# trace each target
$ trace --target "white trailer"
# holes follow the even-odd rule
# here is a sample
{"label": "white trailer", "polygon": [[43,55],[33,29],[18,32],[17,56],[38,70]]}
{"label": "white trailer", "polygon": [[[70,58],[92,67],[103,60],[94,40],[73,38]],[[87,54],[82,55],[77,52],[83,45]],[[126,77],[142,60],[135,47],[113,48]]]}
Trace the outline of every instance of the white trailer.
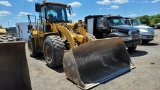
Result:
{"label": "white trailer", "polygon": [[[29,35],[31,34],[27,33],[28,29],[28,27],[29,23],[27,22],[19,22],[17,23],[16,24],[16,29],[19,34],[19,38],[20,37],[24,40],[26,41],[27,40]],[[34,26],[36,24],[33,22],[30,24]]]}

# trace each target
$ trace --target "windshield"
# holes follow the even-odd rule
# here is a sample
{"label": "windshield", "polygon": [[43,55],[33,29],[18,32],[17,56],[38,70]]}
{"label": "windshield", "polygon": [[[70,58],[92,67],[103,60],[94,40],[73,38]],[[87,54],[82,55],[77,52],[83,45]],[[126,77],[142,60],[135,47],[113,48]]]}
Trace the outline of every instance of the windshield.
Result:
{"label": "windshield", "polygon": [[119,25],[125,25],[123,18],[119,17],[109,17],[108,20],[110,25],[114,26]]}
{"label": "windshield", "polygon": [[132,19],[131,22],[133,26],[137,26],[142,25],[139,19]]}
{"label": "windshield", "polygon": [[54,23],[52,22],[67,22],[68,21],[66,9],[66,6],[54,5],[48,5],[47,8],[47,17],[50,21],[50,22]]}

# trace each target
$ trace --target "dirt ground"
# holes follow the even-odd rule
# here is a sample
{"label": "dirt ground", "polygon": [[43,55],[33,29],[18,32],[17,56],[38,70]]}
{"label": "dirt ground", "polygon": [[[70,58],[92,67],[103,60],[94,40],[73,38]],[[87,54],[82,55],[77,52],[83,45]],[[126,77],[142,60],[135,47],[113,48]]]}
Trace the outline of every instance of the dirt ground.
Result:
{"label": "dirt ground", "polygon": [[[155,32],[155,36],[154,40],[147,44],[143,44],[138,46],[136,50],[137,51],[131,52],[129,54],[131,59],[134,64],[135,64],[136,68],[132,70],[132,71],[115,78],[109,81],[107,81],[91,89],[94,90],[139,90],[160,90],[160,29],[156,29]],[[27,49],[26,47],[26,52],[29,68],[30,77],[31,81],[32,89],[35,90],[79,90],[79,88],[74,84],[68,80],[66,78],[64,71],[62,67],[57,69],[52,69],[47,66],[45,61],[43,57],[35,58],[30,57]]]}

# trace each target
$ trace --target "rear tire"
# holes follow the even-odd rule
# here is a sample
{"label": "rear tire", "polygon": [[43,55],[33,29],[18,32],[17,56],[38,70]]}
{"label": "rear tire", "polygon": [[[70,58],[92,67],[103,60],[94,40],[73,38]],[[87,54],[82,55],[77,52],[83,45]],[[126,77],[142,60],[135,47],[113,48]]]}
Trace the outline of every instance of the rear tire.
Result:
{"label": "rear tire", "polygon": [[57,67],[62,66],[62,64],[64,53],[65,48],[62,38],[56,35],[52,35],[54,36],[47,36],[47,37],[43,44],[43,51],[44,57],[46,61],[48,66],[52,68],[56,68]]}
{"label": "rear tire", "polygon": [[33,57],[34,57],[38,56],[38,52],[36,52],[34,41],[33,37],[32,39],[30,35],[27,42],[29,53],[30,51],[30,56]]}
{"label": "rear tire", "polygon": [[128,51],[132,51],[136,50],[137,46],[138,45],[134,46],[128,47]]}

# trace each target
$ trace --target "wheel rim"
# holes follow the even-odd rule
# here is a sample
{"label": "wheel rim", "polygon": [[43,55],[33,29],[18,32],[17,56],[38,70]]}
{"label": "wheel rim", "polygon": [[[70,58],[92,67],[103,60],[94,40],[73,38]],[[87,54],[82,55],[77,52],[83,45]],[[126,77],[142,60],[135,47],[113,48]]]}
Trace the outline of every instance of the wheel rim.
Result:
{"label": "wheel rim", "polygon": [[44,54],[46,58],[47,62],[49,62],[49,64],[52,60],[52,53],[51,49],[49,45],[45,45],[44,50]]}
{"label": "wheel rim", "polygon": [[32,41],[28,40],[28,51],[31,52],[32,52],[31,46],[31,42]]}

